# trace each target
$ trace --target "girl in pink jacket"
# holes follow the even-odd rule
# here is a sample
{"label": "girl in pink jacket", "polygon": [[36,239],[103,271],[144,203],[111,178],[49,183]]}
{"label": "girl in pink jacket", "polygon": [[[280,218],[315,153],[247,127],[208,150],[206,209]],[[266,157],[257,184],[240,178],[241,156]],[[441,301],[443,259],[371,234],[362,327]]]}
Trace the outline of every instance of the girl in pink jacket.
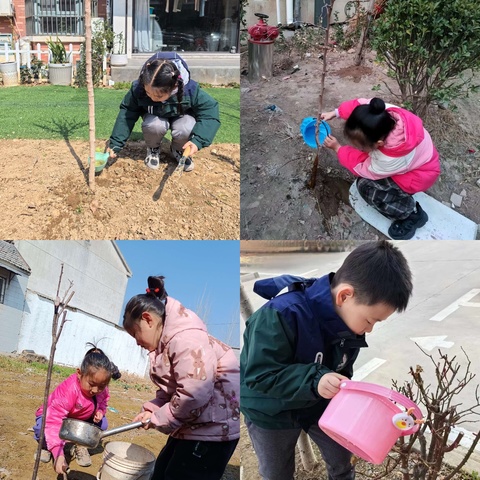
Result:
{"label": "girl in pink jacket", "polygon": [[[63,419],[72,418],[86,421],[106,430],[108,426],[107,420],[105,416],[109,397],[108,385],[111,378],[117,379],[121,376],[117,368],[100,349],[94,346],[86,354],[79,369],[56,387],[54,391],[49,395],[45,426],[44,443],[41,455],[41,461],[48,463],[53,455],[55,472],[62,474],[68,468],[64,452],[65,441],[59,438],[59,434]],[[85,467],[92,465],[87,448],[76,445],[73,452],[78,465]],[[42,422],[43,405],[36,410],[36,423],[33,428],[35,440],[39,441]]]}
{"label": "girl in pink jacket", "polygon": [[344,133],[354,146],[341,146],[337,139],[330,135],[323,144],[336,152],[340,163],[358,177],[357,182],[358,191],[365,201],[385,216],[393,220],[388,232],[392,239],[409,239],[413,237],[417,228],[423,227],[428,219],[427,214],[411,195],[421,191],[425,191],[433,185],[440,174],[439,157],[429,134],[423,126],[421,119],[409,111],[393,105],[387,104],[380,98],[366,99],[361,98],[342,103],[337,110],[320,114],[322,119],[329,120],[338,117],[345,119]]}
{"label": "girl in pink jacket", "polygon": [[213,480],[220,479],[230,458],[235,450],[240,434],[239,385],[239,363],[231,348],[208,334],[205,325],[195,313],[187,309],[178,301],[167,295],[162,276],[148,278],[147,293],[135,296],[126,304],[123,326],[139,345],[149,351],[151,380],[158,388],[155,399],[145,403],[141,412],[133,421],[151,421],[143,428],[155,428],[161,432],[169,435],[168,441],[158,456],[151,480]]}

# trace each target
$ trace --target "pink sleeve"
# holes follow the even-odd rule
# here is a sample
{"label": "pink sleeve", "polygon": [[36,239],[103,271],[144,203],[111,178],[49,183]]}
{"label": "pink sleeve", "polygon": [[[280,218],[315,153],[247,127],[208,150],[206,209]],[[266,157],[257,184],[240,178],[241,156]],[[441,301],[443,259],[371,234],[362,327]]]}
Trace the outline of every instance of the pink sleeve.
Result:
{"label": "pink sleeve", "polygon": [[338,107],[338,111],[339,117],[346,120],[351,114],[356,107],[363,104],[368,104],[370,101],[370,99],[360,98],[344,102]]}
{"label": "pink sleeve", "polygon": [[354,175],[359,176],[356,170],[356,166],[366,161],[369,157],[368,153],[358,150],[350,146],[341,146],[337,153],[340,164],[346,168],[354,174]]}
{"label": "pink sleeve", "polygon": [[45,425],[45,438],[48,450],[52,453],[54,459],[63,454],[64,441],[60,439],[59,434],[63,419],[66,418],[74,406],[69,404],[72,397],[65,390],[67,389],[65,384],[60,384],[52,393],[48,403],[47,414]]}
{"label": "pink sleeve", "polygon": [[385,173],[384,175],[375,173],[371,171],[371,159],[369,154],[356,149],[350,146],[341,146],[337,153],[340,164],[346,168],[356,176],[369,179],[376,180],[383,178],[390,177],[392,173]]}
{"label": "pink sleeve", "polygon": [[98,402],[96,411],[101,411],[105,416],[107,409],[108,405],[108,401],[110,397],[108,386],[104,391],[97,395],[97,402]]}
{"label": "pink sleeve", "polygon": [[195,338],[191,338],[188,334],[184,335],[180,334],[176,335],[169,344],[169,356],[174,358],[174,371],[177,387],[169,402],[154,410],[151,421],[161,432],[169,434],[184,424],[193,421],[200,416],[204,409],[208,404],[213,394],[217,365],[217,358],[209,342],[207,334],[201,334],[197,333]]}

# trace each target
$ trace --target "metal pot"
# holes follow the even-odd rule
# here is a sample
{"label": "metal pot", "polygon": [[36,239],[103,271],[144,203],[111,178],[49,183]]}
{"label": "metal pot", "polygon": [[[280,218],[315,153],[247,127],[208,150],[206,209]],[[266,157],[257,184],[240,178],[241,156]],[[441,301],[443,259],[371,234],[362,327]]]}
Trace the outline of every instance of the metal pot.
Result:
{"label": "metal pot", "polygon": [[103,432],[99,427],[84,421],[68,418],[63,420],[59,435],[60,438],[89,448],[95,448],[99,443],[102,438],[127,431],[133,429],[141,427],[146,424],[140,421],[117,427]]}

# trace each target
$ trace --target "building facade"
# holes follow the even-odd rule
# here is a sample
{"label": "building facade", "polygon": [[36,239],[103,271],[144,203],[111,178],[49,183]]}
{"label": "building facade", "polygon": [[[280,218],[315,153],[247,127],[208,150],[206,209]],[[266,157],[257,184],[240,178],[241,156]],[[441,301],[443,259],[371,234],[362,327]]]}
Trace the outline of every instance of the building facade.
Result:
{"label": "building facade", "polygon": [[[31,241],[23,240],[13,242],[0,242],[0,283],[9,278],[8,287],[4,289],[3,301],[0,305],[0,328],[4,334],[0,343],[0,351],[9,353],[32,350],[37,354],[49,357],[52,340],[51,332],[55,300],[61,268],[63,263],[63,276],[59,297],[63,297],[71,281],[74,294],[69,304],[67,319],[56,348],[55,362],[74,367],[79,366],[87,349],[87,343],[91,342],[103,349],[120,370],[143,376],[147,369],[148,357],[124,329],[119,325],[126,288],[131,272],[114,241]],[[16,250],[15,257],[11,251]]]}

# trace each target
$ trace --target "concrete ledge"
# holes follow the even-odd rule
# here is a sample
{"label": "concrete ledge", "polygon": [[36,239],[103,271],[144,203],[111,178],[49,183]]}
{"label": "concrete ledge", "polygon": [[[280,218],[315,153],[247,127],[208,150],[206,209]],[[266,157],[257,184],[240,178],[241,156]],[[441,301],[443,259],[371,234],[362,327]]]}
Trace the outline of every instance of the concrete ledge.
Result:
{"label": "concrete ledge", "polygon": [[[223,85],[231,83],[240,83],[239,54],[220,54],[216,55],[208,54],[187,54],[187,52],[180,52],[181,55],[188,64],[192,77],[197,82],[215,85]],[[111,67],[111,79],[116,82],[131,82],[137,79],[141,68],[150,55],[136,55],[130,58],[126,67]]]}

